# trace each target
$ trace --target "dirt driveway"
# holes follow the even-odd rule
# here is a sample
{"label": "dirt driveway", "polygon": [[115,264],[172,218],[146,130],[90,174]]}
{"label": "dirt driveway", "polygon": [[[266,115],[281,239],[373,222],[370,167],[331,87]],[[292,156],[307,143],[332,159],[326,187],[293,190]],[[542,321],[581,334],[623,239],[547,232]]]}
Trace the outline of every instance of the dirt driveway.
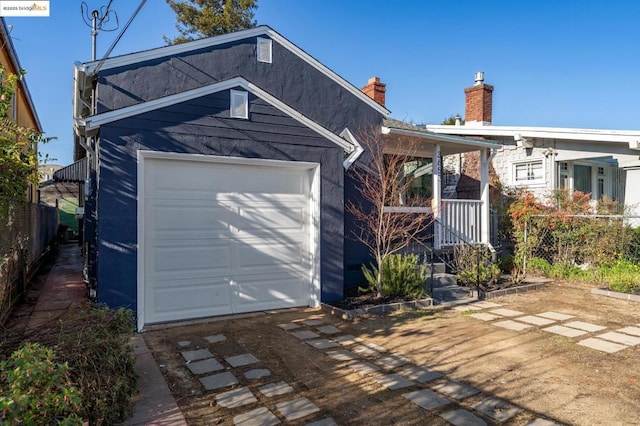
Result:
{"label": "dirt driveway", "polygon": [[[337,424],[387,425],[392,424],[449,424],[439,415],[461,408],[474,413],[490,424],[495,421],[470,408],[490,396],[495,396],[525,410],[501,424],[526,424],[537,418],[578,425],[640,425],[640,344],[611,354],[583,346],[577,342],[626,327],[640,327],[640,304],[592,295],[586,285],[562,282],[552,284],[545,290],[491,300],[503,308],[531,315],[552,312],[573,316],[570,320],[556,321],[555,326],[577,321],[607,327],[596,332],[588,332],[578,337],[565,337],[542,330],[547,326],[534,325],[520,331],[511,331],[494,324],[506,318],[484,321],[472,316],[472,312],[453,309],[399,313],[388,316],[361,318],[354,321],[342,321],[317,310],[301,310],[253,315],[246,317],[146,332],[144,337],[189,424],[195,425],[232,424],[239,414],[264,406],[286,424],[304,424],[331,416]],[[319,350],[292,335],[294,331],[315,329],[302,321],[316,319],[340,329],[340,334],[325,335],[315,330],[323,338],[331,340],[338,336],[351,335],[406,358],[415,366],[421,366],[444,373],[443,377],[397,389],[389,389],[375,379],[379,373],[363,374],[349,367],[350,363],[333,359],[325,354],[328,349]],[[235,387],[248,387],[257,398],[257,402],[234,408],[223,408],[215,396],[234,387],[206,392],[196,375],[187,369],[180,351],[207,348],[223,365],[225,357],[249,353],[258,359],[258,363],[232,370],[239,383]],[[428,410],[419,407],[403,395],[420,389],[436,389],[451,379],[479,390],[479,394],[449,401],[448,405]],[[308,416],[289,422],[279,413],[277,404],[294,397],[305,397],[320,410]],[[267,397],[256,390],[264,384],[284,382],[293,389],[293,394]],[[250,380],[243,374],[252,369],[267,369],[272,375]],[[204,337],[224,334],[226,341],[210,344]],[[295,330],[284,330],[281,325],[292,323],[301,326]],[[190,342],[187,348],[179,348],[177,342]],[[367,359],[364,353],[361,359],[375,363],[376,358]],[[336,349],[354,348],[345,343]],[[400,372],[406,365],[390,371]],[[480,309],[483,314],[493,309]]]}

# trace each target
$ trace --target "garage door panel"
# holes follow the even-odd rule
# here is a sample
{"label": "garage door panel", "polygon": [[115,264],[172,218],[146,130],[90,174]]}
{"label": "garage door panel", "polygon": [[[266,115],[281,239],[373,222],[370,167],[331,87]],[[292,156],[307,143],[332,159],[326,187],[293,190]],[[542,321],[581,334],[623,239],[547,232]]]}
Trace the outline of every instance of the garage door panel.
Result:
{"label": "garage door panel", "polygon": [[271,280],[265,277],[256,277],[254,282],[237,283],[238,293],[234,299],[234,312],[246,312],[258,310],[269,309],[307,305],[309,301],[309,288],[301,285],[301,281],[297,279],[284,280],[280,279]]}
{"label": "garage door panel", "polygon": [[[278,169],[274,174],[274,167],[266,167],[254,166],[240,167],[235,164],[215,164],[184,161],[162,160],[154,160],[157,166],[149,171],[147,178],[154,181],[155,185],[146,192],[144,196],[175,196],[187,198],[200,198],[201,194],[224,193],[229,191],[231,183],[234,192],[246,193],[308,194],[309,179],[300,179],[300,171],[295,169]],[[214,166],[216,171],[211,171]]]}
{"label": "garage door panel", "polygon": [[205,206],[199,205],[193,206],[177,205],[173,206],[161,205],[154,203],[149,206],[153,211],[153,221],[147,221],[154,228],[150,230],[157,238],[162,236],[170,237],[178,233],[182,237],[194,232],[198,235],[206,234],[210,236],[221,237],[227,235],[230,225],[237,213],[232,211],[230,206]]}
{"label": "garage door panel", "polygon": [[299,231],[305,228],[308,211],[304,206],[293,206],[284,211],[282,208],[270,207],[261,208],[257,207],[240,208],[238,220],[236,227],[240,233],[248,233],[256,236],[255,231],[261,232],[267,230],[277,230],[278,234],[290,231]]}
{"label": "garage door panel", "polygon": [[305,247],[305,243],[256,243],[252,245],[240,244],[238,247],[238,263],[237,268],[240,273],[250,273],[262,270],[265,273],[271,273],[281,271],[284,273],[295,273],[300,274],[309,270]]}
{"label": "garage door panel", "polygon": [[150,322],[165,321],[178,318],[192,318],[216,315],[222,315],[231,313],[230,301],[231,297],[229,281],[220,281],[217,285],[208,280],[206,281],[183,281],[177,286],[162,285],[162,281],[158,281],[152,287],[152,291],[148,292],[148,296],[152,298],[154,309],[151,315],[146,315]]}
{"label": "garage door panel", "polygon": [[163,275],[171,276],[175,275],[204,276],[215,276],[223,274],[230,275],[232,270],[231,254],[227,243],[214,246],[204,245],[191,245],[179,246],[175,245],[157,246],[151,246],[147,263],[147,271],[151,276],[156,275],[162,276]]}

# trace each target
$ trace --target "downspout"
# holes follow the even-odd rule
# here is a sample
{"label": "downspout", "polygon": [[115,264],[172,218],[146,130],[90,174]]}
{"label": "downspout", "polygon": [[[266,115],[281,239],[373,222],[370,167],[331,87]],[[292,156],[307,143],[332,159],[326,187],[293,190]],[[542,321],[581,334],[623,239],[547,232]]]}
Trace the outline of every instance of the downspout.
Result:
{"label": "downspout", "polygon": [[441,214],[442,201],[441,194],[441,171],[442,167],[441,162],[441,145],[436,143],[433,156],[433,192],[432,205],[434,228],[434,250],[441,250],[441,237],[442,233]]}

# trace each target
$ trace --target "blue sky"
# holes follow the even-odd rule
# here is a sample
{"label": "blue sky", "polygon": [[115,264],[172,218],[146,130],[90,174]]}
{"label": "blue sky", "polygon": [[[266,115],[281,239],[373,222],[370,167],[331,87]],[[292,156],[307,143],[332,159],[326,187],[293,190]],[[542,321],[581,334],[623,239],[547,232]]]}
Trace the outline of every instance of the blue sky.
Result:
{"label": "blue sky", "polygon": [[[398,2],[330,0],[259,0],[256,20],[273,28],[357,87],[363,86],[369,77],[378,76],[387,84],[387,106],[395,118],[421,123],[438,124],[447,116],[464,112],[464,87],[472,85],[474,72],[484,70],[486,83],[494,85],[493,124],[498,125],[545,126],[614,129],[640,129],[640,54],[640,2],[575,0],[526,2],[516,1],[491,1],[407,0]],[[28,72],[27,81],[46,134],[59,139],[41,148],[61,165],[72,163],[72,71],[74,61],[89,61],[91,52],[90,31],[81,18],[79,0],[51,0],[51,16],[46,18],[6,18],[13,27],[11,34],[22,65]],[[112,54],[118,55],[163,46],[162,35],[175,36],[175,16],[164,0],[149,0]],[[138,5],[139,0],[113,0],[111,8],[117,12],[122,28]],[[98,35],[98,56],[103,55],[117,35],[118,31]],[[108,0],[86,0],[91,9],[106,5]]]}

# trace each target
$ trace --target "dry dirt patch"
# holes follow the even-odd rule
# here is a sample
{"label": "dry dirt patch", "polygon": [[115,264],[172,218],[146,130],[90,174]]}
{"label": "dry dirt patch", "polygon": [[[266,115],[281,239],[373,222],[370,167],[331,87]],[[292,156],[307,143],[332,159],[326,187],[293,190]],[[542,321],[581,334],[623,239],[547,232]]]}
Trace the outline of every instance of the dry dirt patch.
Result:
{"label": "dry dirt patch", "polygon": [[[356,374],[343,363],[336,362],[277,327],[281,323],[318,318],[366,341],[375,343],[410,359],[416,364],[445,372],[448,378],[477,387],[485,396],[493,394],[530,411],[513,419],[507,424],[524,424],[536,414],[564,423],[583,425],[617,425],[640,424],[640,373],[638,366],[640,351],[638,345],[610,355],[577,345],[580,338],[567,338],[544,332],[539,326],[518,332],[503,329],[471,317],[465,312],[453,310],[406,312],[387,316],[360,318],[348,323],[314,310],[287,311],[147,332],[144,336],[189,424],[232,424],[233,416],[263,405],[275,413],[275,404],[292,397],[265,398],[255,392],[259,404],[242,409],[225,409],[216,405],[213,392],[205,392],[197,379],[188,371],[176,345],[180,340],[190,340],[202,347],[215,348],[216,358],[250,352],[259,359],[260,363],[237,370],[240,386],[249,385],[253,389],[263,384],[285,381],[295,389],[296,395],[308,398],[321,408],[321,412],[292,424],[302,424],[325,417],[332,417],[340,424],[446,424],[437,414],[457,407],[426,412],[407,401],[401,394],[418,388],[390,391],[377,384],[371,377]],[[607,326],[607,331],[640,324],[640,304],[592,295],[588,286],[562,282],[550,284],[546,290],[494,299],[505,308],[533,314],[551,311],[574,315],[576,320]],[[242,374],[246,369],[269,368],[271,376],[248,382]],[[209,345],[203,337],[221,333],[228,338],[223,344]],[[467,408],[481,397],[473,397],[462,401],[461,405]]]}

